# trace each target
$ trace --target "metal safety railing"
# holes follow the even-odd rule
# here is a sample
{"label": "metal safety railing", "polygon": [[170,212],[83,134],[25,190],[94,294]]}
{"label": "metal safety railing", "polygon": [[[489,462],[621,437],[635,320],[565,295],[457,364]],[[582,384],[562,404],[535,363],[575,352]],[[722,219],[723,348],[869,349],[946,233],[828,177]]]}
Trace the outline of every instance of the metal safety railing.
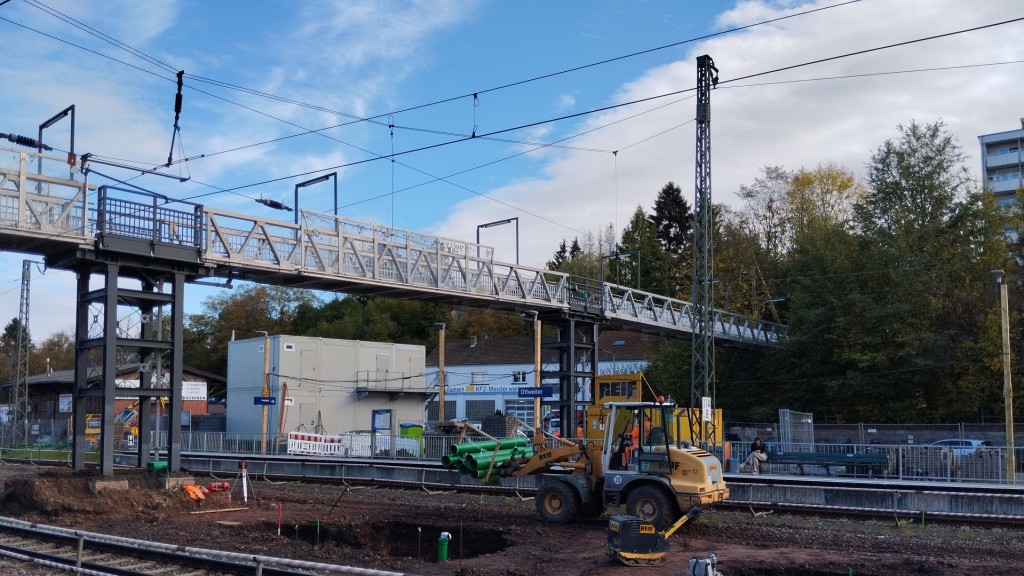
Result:
{"label": "metal safety railing", "polygon": [[66,174],[68,170],[67,158],[7,148],[0,147],[0,227],[16,231],[29,239],[47,238],[76,243],[92,240],[94,230],[90,225],[95,219],[95,198],[89,194],[93,190],[84,174],[79,181],[54,174]]}
{"label": "metal safety railing", "polygon": [[[990,445],[967,448],[955,448],[933,445],[851,444],[847,443],[835,444],[818,443],[812,444],[795,443],[779,444],[768,441],[768,459],[761,464],[762,474],[853,476],[860,477],[882,477],[903,480],[950,482],[1007,483],[1006,463],[1009,452],[1007,447]],[[750,453],[749,443],[733,442],[730,448],[730,460],[726,465],[729,472],[743,473],[738,469]],[[1024,471],[1020,464],[1024,449],[1015,449],[1017,468],[1016,475],[1024,479]],[[794,463],[793,455],[818,455],[820,464],[811,459],[800,458],[801,463]],[[865,455],[883,456],[876,461],[885,463],[874,466],[875,459],[857,458]],[[847,467],[841,463],[850,454],[852,462]]]}

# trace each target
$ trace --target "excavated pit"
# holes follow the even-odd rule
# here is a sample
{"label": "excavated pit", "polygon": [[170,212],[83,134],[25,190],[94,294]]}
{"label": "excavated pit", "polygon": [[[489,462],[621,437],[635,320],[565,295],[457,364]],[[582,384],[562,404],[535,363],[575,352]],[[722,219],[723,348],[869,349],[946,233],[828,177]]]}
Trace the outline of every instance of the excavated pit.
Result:
{"label": "excavated pit", "polygon": [[[450,559],[467,559],[503,551],[510,544],[500,530],[487,528],[460,529],[458,525],[451,527],[417,523],[384,521],[375,523],[344,524],[308,522],[282,527],[282,535],[294,537],[316,546],[330,543],[347,546],[386,557],[415,558],[437,558],[441,532],[451,533],[446,555]],[[263,528],[276,535],[278,528],[277,523],[264,523]]]}

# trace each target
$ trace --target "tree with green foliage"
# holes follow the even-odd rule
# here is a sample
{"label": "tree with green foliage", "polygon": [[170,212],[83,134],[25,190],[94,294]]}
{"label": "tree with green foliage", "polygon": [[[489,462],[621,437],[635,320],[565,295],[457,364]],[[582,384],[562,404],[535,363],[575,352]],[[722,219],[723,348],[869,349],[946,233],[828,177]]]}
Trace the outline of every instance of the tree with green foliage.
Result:
{"label": "tree with green foliage", "polygon": [[397,299],[353,296],[347,296],[324,303],[304,302],[297,306],[293,326],[295,333],[299,335],[355,340],[417,344],[424,344],[431,339],[435,323],[444,321],[448,314],[442,307],[429,303]]}
{"label": "tree with green foliage", "polygon": [[868,169],[868,191],[852,204],[852,219],[824,218],[795,236],[788,267],[793,311],[785,374],[792,380],[776,396],[796,410],[830,409],[842,421],[949,421],[978,415],[987,384],[982,378],[963,378],[981,363],[975,343],[989,339],[991,269],[1009,264],[1003,218],[972,184],[958,145],[941,123],[899,126],[899,138],[885,141],[873,154]]}
{"label": "tree with green foliage", "polygon": [[791,234],[788,192],[794,175],[780,166],[765,166],[761,168],[762,176],[756,178],[752,185],[743,185],[737,193],[739,197],[745,200],[748,207],[748,221],[755,233],[760,237],[762,244],[771,259],[779,259],[790,247],[792,238]]}
{"label": "tree with green foliage", "polygon": [[[1023,252],[1017,235],[1005,231],[1019,229],[1022,214],[1019,205],[999,206],[973,184],[963,164],[963,154],[941,123],[900,126],[898,137],[883,143],[872,155],[865,187],[848,170],[829,164],[792,172],[779,167],[766,168],[754,186],[745,187],[747,201],[740,212],[724,210],[715,231],[716,305],[723,307],[721,288],[725,285],[728,307],[773,320],[763,299],[768,296],[785,296],[780,312],[791,333],[779,349],[746,355],[726,351],[717,355],[719,404],[730,411],[729,419],[773,420],[779,407],[805,411],[842,422],[947,422],[976,420],[985,414],[1000,414],[1002,408],[998,304],[990,270],[999,268],[1019,288]],[[684,351],[681,344],[667,357],[659,356],[651,365],[656,375],[682,360]],[[1022,326],[1021,306],[1011,299],[1013,326]],[[1013,334],[1015,350],[1020,350],[1020,338]],[[674,379],[683,382],[687,372],[680,371]]]}
{"label": "tree with green foliage", "polygon": [[15,378],[17,371],[19,336],[22,344],[31,350],[33,345],[28,328],[22,326],[19,318],[15,317],[6,325],[3,332],[0,336],[0,352],[7,361],[0,363],[0,377],[4,380],[11,380]]}
{"label": "tree with green foliage", "polygon": [[587,231],[583,236],[581,241],[578,237],[574,239],[570,247],[566,250],[566,241],[562,241],[552,260],[548,262],[546,267],[550,270],[562,272],[576,277],[596,280],[600,274],[601,255],[613,251],[615,244],[615,235],[612,225],[608,224],[605,228],[597,232]]}
{"label": "tree with green foliage", "polygon": [[683,197],[681,189],[671,180],[659,191],[654,204],[653,213],[650,217],[657,231],[657,237],[663,250],[667,254],[671,269],[670,275],[671,281],[665,295],[681,298],[688,298],[692,276],[693,260],[692,246],[693,242],[693,214],[690,206]]}
{"label": "tree with green foliage", "polygon": [[75,348],[74,335],[67,331],[59,331],[45,338],[33,352],[30,358],[31,374],[44,374],[48,365],[51,370],[69,370],[74,368]]}
{"label": "tree with green foliage", "polygon": [[568,247],[565,239],[562,239],[558,249],[554,254],[552,259],[547,262],[545,267],[549,270],[555,271],[560,269],[560,267],[568,260]]}
{"label": "tree with green foliage", "polygon": [[617,256],[610,258],[606,254],[605,281],[628,287],[637,287],[642,290],[668,296],[673,292],[676,282],[672,260],[663,248],[654,223],[641,206],[638,206],[629,222],[622,232],[622,238],[616,249]]}
{"label": "tree with green foliage", "polygon": [[713,290],[715,307],[758,319],[766,317],[771,321],[781,321],[765,307],[774,294],[767,284],[767,278],[772,278],[778,264],[770,259],[757,233],[746,217],[722,205],[716,205],[715,210]]}
{"label": "tree with green foliage", "polygon": [[299,289],[252,284],[205,298],[202,307],[203,313],[187,315],[184,338],[185,363],[191,366],[217,374],[226,374],[228,342],[234,337],[247,338],[256,336],[259,331],[267,331],[272,335],[293,333],[292,324],[298,307],[304,303],[311,304],[318,301],[312,292]]}
{"label": "tree with green foliage", "polygon": [[809,401],[828,399],[826,403],[839,407],[836,412],[849,413],[848,407],[859,402],[848,393],[853,387],[844,386],[848,366],[837,351],[841,349],[848,295],[854,293],[857,279],[862,272],[859,256],[860,244],[854,233],[852,214],[854,205],[867,192],[850,171],[830,164],[796,172],[788,195],[789,221],[793,234],[793,244],[780,265],[778,276],[781,280],[771,287],[772,291],[785,296],[787,317],[783,319],[791,329],[783,351],[768,354],[761,373],[766,380],[777,379],[781,382],[776,391],[777,401],[788,407],[804,409]]}

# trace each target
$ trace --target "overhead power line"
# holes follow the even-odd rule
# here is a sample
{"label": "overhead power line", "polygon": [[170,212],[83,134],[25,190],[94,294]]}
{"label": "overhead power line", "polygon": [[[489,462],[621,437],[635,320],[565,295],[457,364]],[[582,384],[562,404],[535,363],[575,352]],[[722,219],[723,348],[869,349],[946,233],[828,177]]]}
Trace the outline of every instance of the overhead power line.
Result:
{"label": "overhead power line", "polygon": [[910,40],[842,54],[783,67],[722,81],[718,85],[736,82],[743,80],[817,64],[898,47],[934,40],[986,29],[1017,22],[1024,21],[1023,17],[954,31]]}
{"label": "overhead power line", "polygon": [[[587,115],[679,94],[693,91],[693,89],[682,90],[594,109],[573,114],[566,115],[494,131],[484,134],[467,136],[463,135],[455,139],[390,154],[376,154],[365,149],[366,153],[375,154],[374,158],[364,159],[336,166],[270,180],[230,188],[220,189],[213,192],[193,196],[189,199],[199,198],[219,193],[236,191],[242,189],[308,175],[328,170],[346,167],[383,159],[394,159],[395,157],[476,139],[487,138],[517,130]],[[1024,18],[1019,18],[1005,21],[918,39],[844,54],[816,60],[723,81],[719,84],[728,83],[801,67],[837,59],[919,42],[992,27],[1023,20]],[[682,44],[689,41],[682,42],[624,56],[562,71],[564,73],[613,61],[671,46]],[[763,23],[771,22],[829,8],[852,3],[858,0],[790,15],[777,19],[767,21]],[[482,92],[490,91],[539,79],[557,74],[553,73],[531,79],[497,87]],[[254,109],[231,102],[232,103],[265,115],[272,118],[274,117]],[[316,130],[309,130],[305,133],[321,132],[331,128],[324,128]],[[436,180],[448,181],[443,178],[427,175]],[[733,31],[751,27],[760,23],[734,29]],[[515,209],[521,210],[525,213],[530,213],[517,207],[508,205]],[[211,94],[209,95],[230,102],[218,96]],[[629,146],[651,139],[648,138]],[[615,152],[609,151],[593,150],[600,152]],[[425,174],[426,172],[409,167]],[[308,130],[303,127],[295,125],[301,129]],[[349,145],[336,139],[330,139]],[[280,121],[288,122],[279,118],[275,118]],[[721,32],[714,35],[725,33]],[[458,186],[457,184],[449,183]]]}
{"label": "overhead power line", "polygon": [[[957,35],[1023,21],[1023,17],[993,23],[876,47],[867,49],[854,51],[791,65],[720,81],[719,86],[730,83],[850,57]],[[522,124],[485,133],[481,136],[494,136],[537,126],[585,116],[695,91],[694,87],[641,98],[575,113]],[[473,140],[473,137],[463,137],[443,142],[427,145],[374,158],[358,160],[348,163],[250,184],[223,189],[227,191],[242,189],[308,175],[326,170],[333,170],[383,159],[391,158]]]}
{"label": "overhead power line", "polygon": [[[360,122],[371,122],[397,114],[438,105],[466,98],[477,99],[479,95],[506,89],[631,58],[660,51],[703,40],[859,2],[862,0],[849,0],[836,4],[802,11],[758,22],[618,56],[488,88],[372,116],[363,117],[276,95],[246,87],[201,76],[189,75],[189,79],[257,96],[350,118],[349,122],[271,140],[257,144],[266,144],[298,136],[337,128]],[[30,5],[115,47],[171,73],[176,72],[174,67],[36,0],[26,0]],[[7,19],[0,19],[47,37],[150,74],[163,78],[161,75]],[[258,112],[254,109],[189,86],[189,88],[251,111]],[[217,152],[193,157],[191,159],[203,158],[221,153]],[[473,138],[490,139],[486,136],[476,135],[474,130]],[[400,129],[430,131],[404,126]],[[229,150],[232,151],[254,146],[250,145]]]}
{"label": "overhead power line", "polygon": [[92,27],[36,0],[25,0],[25,2],[31,6],[65,22],[117,48],[125,51],[139,58],[171,73],[176,72],[175,68],[170,65],[155,58]]}

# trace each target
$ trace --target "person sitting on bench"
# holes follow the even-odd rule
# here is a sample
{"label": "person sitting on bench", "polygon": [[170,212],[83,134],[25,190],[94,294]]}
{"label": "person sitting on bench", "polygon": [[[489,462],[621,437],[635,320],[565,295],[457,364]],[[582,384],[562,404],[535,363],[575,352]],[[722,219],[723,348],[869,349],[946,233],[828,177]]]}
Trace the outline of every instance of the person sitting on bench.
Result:
{"label": "person sitting on bench", "polygon": [[744,467],[749,467],[753,474],[760,474],[761,470],[761,464],[768,459],[766,446],[762,438],[758,435],[754,440],[751,446],[750,453],[748,457],[741,466],[741,472]]}

